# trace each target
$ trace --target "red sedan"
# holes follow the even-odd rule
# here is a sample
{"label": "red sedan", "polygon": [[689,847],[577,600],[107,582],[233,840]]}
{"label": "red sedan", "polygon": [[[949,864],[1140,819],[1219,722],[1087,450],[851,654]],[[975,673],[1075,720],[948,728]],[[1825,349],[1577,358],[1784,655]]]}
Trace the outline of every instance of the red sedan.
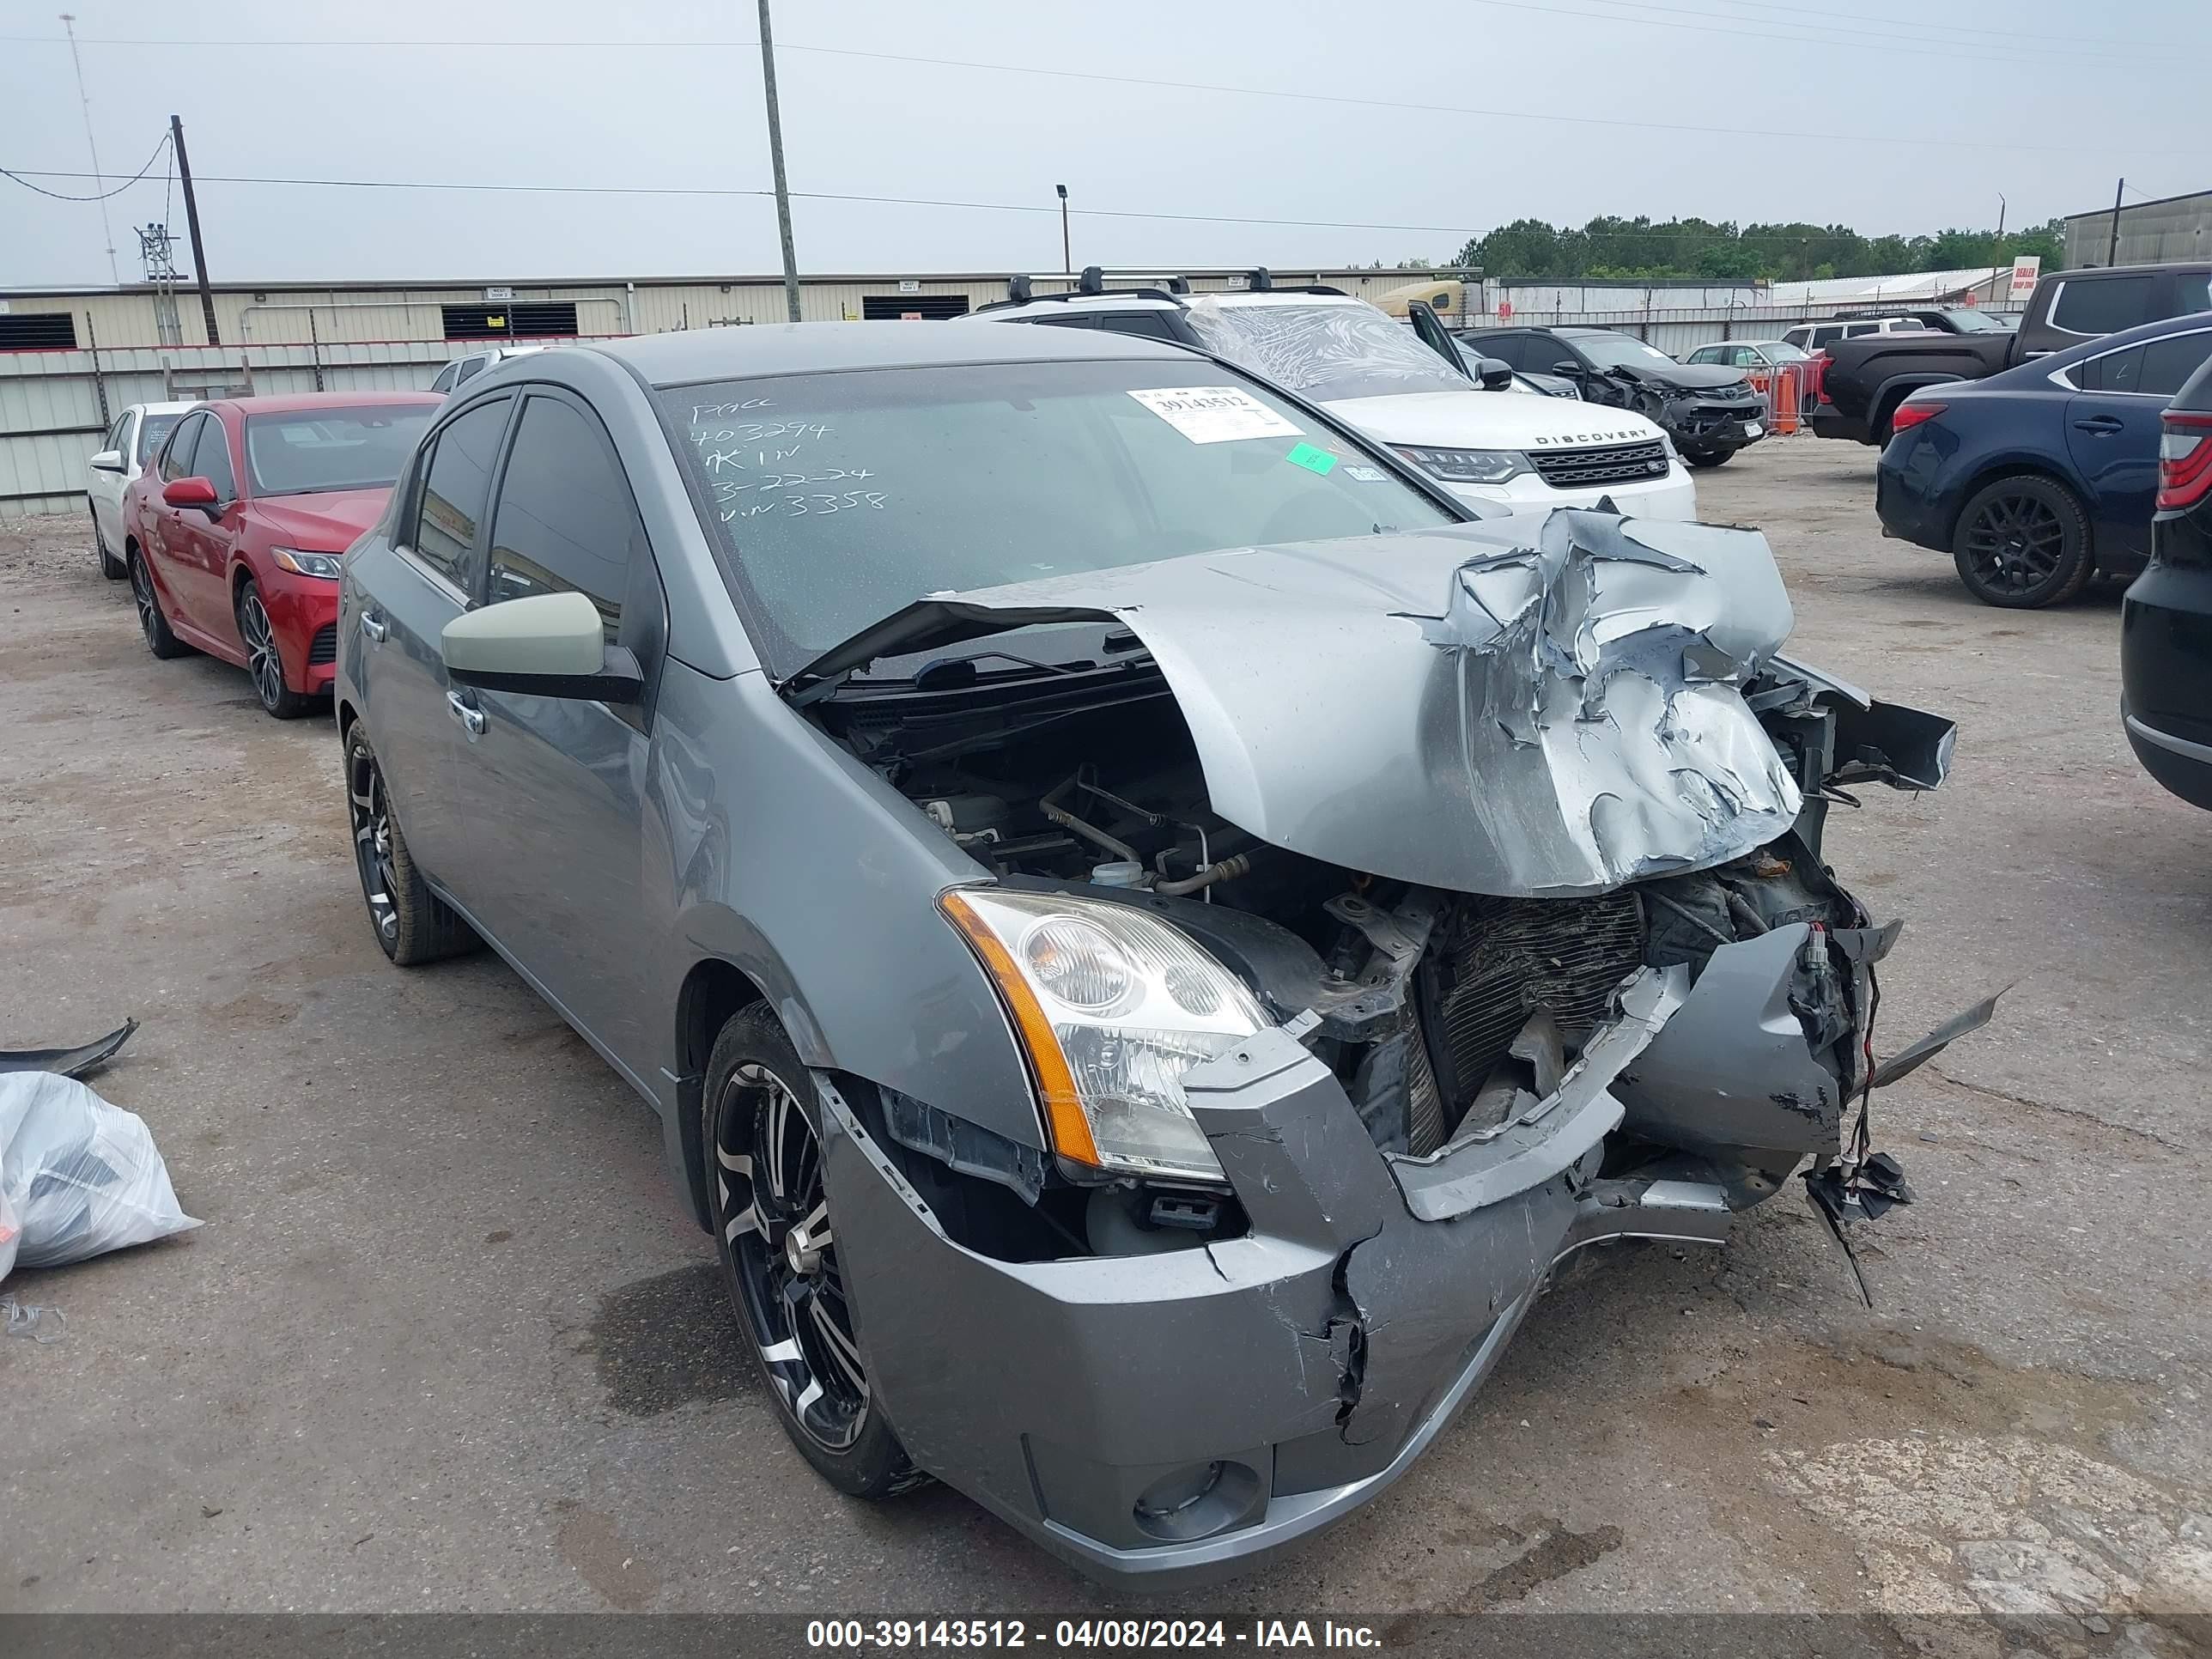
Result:
{"label": "red sedan", "polygon": [[206,403],[179,421],[154,463],[131,484],[124,506],[125,555],[142,626],[154,655],[168,659],[192,647],[248,669],[264,708],[278,719],[295,718],[330,690],[334,675],[341,554],[380,516],[389,491],[442,398],[422,393],[344,392],[243,398]]}

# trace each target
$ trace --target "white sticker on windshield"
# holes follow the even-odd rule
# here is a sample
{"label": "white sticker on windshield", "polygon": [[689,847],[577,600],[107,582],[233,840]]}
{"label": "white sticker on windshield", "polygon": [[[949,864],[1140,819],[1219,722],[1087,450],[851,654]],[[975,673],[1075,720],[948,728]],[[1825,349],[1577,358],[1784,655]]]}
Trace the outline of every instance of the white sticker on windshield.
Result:
{"label": "white sticker on windshield", "polygon": [[1198,444],[1299,434],[1299,428],[1239,388],[1229,386],[1132,390],[1127,394],[1170,424],[1191,441]]}
{"label": "white sticker on windshield", "polygon": [[1362,465],[1355,465],[1346,467],[1346,476],[1354,480],[1364,483],[1385,482],[1389,476],[1382,469]]}

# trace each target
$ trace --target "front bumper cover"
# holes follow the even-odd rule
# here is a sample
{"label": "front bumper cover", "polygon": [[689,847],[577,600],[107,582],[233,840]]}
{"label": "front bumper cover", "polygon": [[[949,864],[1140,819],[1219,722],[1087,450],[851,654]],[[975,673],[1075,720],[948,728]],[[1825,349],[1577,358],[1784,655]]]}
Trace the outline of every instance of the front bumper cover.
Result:
{"label": "front bumper cover", "polygon": [[[1267,1031],[1185,1078],[1186,1094],[1250,1218],[1247,1236],[1158,1255],[1010,1263],[955,1243],[825,1077],[818,1077],[828,1187],[873,1389],[915,1462],[984,1504],[1053,1553],[1103,1579],[1166,1589],[1222,1578],[1296,1543],[1382,1492],[1423,1452],[1493,1365],[1556,1260],[1586,1243],[1634,1235],[1718,1243],[1729,1217],[1723,1189],[1711,1179],[1600,1180],[1601,1146],[1624,1113],[1608,1086],[1683,999],[1680,971],[1647,970],[1627,984],[1613,1045],[1595,1042],[1548,1098],[1501,1130],[1417,1161],[1380,1154],[1340,1083],[1286,1029]],[[1211,1465],[1219,1471],[1210,1491],[1170,1513],[1139,1510],[1148,1488]]]}

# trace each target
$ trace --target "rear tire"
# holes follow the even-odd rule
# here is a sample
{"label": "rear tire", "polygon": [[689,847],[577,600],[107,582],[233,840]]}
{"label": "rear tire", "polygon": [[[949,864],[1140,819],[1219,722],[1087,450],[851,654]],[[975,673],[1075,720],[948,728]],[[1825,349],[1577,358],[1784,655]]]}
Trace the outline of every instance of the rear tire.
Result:
{"label": "rear tire", "polygon": [[102,575],[109,580],[122,580],[128,574],[126,564],[107,549],[96,513],[91,514],[94,544]]}
{"label": "rear tire", "polygon": [[928,1479],[911,1464],[867,1382],[822,1178],[822,1145],[811,1079],[769,1004],[757,1001],[730,1018],[717,1037],[707,1068],[702,1108],[710,1210],[728,1294],[757,1355],[783,1428],[802,1455],[830,1484],[846,1494],[874,1501],[891,1497]]}
{"label": "rear tire", "polygon": [[248,671],[263,708],[271,717],[280,720],[294,720],[307,713],[315,701],[307,695],[292,690],[287,684],[281,652],[272,623],[252,580],[249,577],[240,585],[234,599],[234,610],[241,641],[248,656]]}
{"label": "rear tire", "polygon": [[348,730],[344,747],[344,764],[354,851],[374,936],[384,952],[397,966],[410,967],[472,950],[480,941],[460,917],[430,891],[414,865],[396,818],[392,816],[380,766],[362,724],[358,720]]}
{"label": "rear tire", "polygon": [[159,596],[141,550],[132,547],[126,551],[127,566],[143,633],[150,652],[158,659],[171,659],[185,654],[191,649],[174,635],[161,609]]}
{"label": "rear tire", "polygon": [[1985,605],[2008,609],[2041,608],[2073,599],[2087,583],[2094,571],[2088,519],[2074,492],[2056,480],[2035,475],[2020,475],[1996,479],[1973,495],[1961,511],[1953,537],[1954,563],[1966,589]]}

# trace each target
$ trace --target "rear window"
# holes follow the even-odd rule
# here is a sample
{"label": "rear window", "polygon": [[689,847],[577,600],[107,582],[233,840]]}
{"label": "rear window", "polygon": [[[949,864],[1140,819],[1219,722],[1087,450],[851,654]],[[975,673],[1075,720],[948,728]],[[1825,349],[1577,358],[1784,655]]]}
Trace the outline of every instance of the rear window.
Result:
{"label": "rear window", "polygon": [[154,454],[183,416],[181,412],[142,415],[137,445],[137,460],[142,466]]}
{"label": "rear window", "polygon": [[2116,332],[2155,319],[2153,314],[2153,289],[2157,278],[2150,274],[2098,279],[2072,278],[2063,283],[2049,319],[2053,326],[2069,332],[2094,336]]}
{"label": "rear window", "polygon": [[397,478],[438,406],[428,404],[321,409],[249,416],[246,426],[246,453],[256,495],[318,493],[389,487]]}
{"label": "rear window", "polygon": [[707,524],[738,578],[763,658],[780,678],[920,597],[1249,545],[1382,535],[1455,523],[1461,519],[1351,439],[1232,370],[1194,356],[1186,363],[1130,361],[979,365],[860,371],[676,387],[659,392],[704,502]]}

